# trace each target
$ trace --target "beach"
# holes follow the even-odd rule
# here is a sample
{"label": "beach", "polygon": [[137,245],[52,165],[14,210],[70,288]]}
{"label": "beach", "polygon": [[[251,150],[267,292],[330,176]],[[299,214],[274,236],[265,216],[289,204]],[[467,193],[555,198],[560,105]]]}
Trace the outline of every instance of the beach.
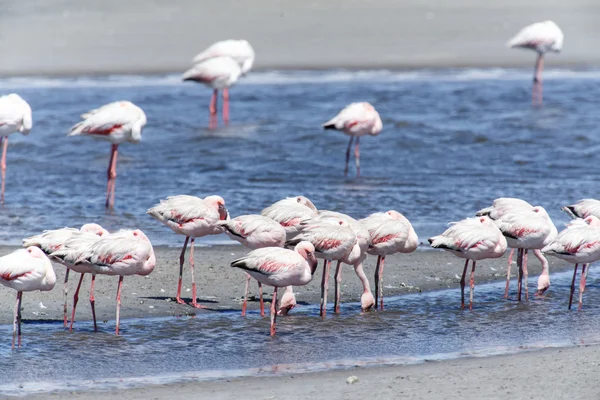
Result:
{"label": "beach", "polygon": [[589,0],[575,0],[567,3],[557,0],[542,0],[483,2],[475,0],[447,1],[341,0],[297,2],[289,0],[244,2],[240,0],[224,0],[214,3],[178,0],[148,4],[143,0],[118,1],[108,0],[103,2],[63,0],[17,2],[0,0],[0,51],[3,55],[0,75],[64,75],[73,74],[182,72],[189,67],[193,57],[213,42],[230,38],[245,38],[251,42],[257,54],[255,69],[280,68],[375,68],[462,67],[475,66],[496,67],[517,66],[533,67],[534,56],[531,52],[511,50],[505,47],[506,42],[523,27],[534,22],[552,19],[564,30],[566,39],[562,54],[548,57],[547,66],[591,66],[600,63],[600,51],[592,42],[600,33],[595,17],[600,13],[600,4]]}

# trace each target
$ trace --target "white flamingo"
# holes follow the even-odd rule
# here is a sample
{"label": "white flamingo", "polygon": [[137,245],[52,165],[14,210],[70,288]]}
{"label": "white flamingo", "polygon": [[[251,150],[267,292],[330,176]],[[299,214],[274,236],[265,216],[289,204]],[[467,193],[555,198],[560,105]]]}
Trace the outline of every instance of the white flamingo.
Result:
{"label": "white flamingo", "polygon": [[115,192],[116,168],[119,144],[126,142],[139,143],[142,138],[142,130],[147,121],[146,116],[143,110],[129,101],[117,101],[93,110],[81,115],[82,121],[73,126],[67,136],[87,136],[111,142],[111,156],[107,173],[107,194],[105,204],[106,208],[113,208],[114,204]]}
{"label": "white flamingo", "polygon": [[261,211],[261,215],[269,218],[279,223],[286,230],[286,236],[288,240],[294,238],[301,230],[301,225],[302,221],[319,216],[317,209],[309,199],[303,196],[297,196],[280,200]]}
{"label": "white flamingo", "polygon": [[193,61],[194,65],[200,63],[212,58],[226,56],[235,60],[239,65],[243,74],[248,73],[252,67],[255,59],[255,51],[247,40],[224,40],[215,43],[194,57]]}
{"label": "white flamingo", "polygon": [[232,262],[230,266],[242,269],[264,285],[274,286],[273,296],[270,313],[271,317],[271,326],[270,333],[272,337],[275,333],[277,299],[277,290],[279,287],[296,286],[302,286],[308,284],[311,280],[317,266],[314,246],[308,242],[299,242],[293,250],[275,247],[257,249],[252,251],[245,256]]}
{"label": "white flamingo", "polygon": [[179,279],[176,300],[180,305],[185,303],[181,298],[183,264],[185,260],[185,253],[188,242],[191,237],[190,252],[190,268],[192,280],[192,306],[196,308],[205,308],[197,303],[197,297],[194,268],[194,238],[223,233],[222,227],[218,225],[218,221],[228,219],[228,213],[225,207],[225,201],[219,196],[209,196],[204,199],[193,196],[179,195],[169,197],[147,211],[149,215],[158,220],[170,228],[176,233],[186,236],[180,257]]}
{"label": "white flamingo", "polygon": [[538,53],[534,71],[533,84],[532,103],[542,104],[542,73],[544,61],[544,55],[548,52],[561,52],[564,39],[564,35],[561,29],[553,21],[547,21],[535,23],[525,27],[506,44],[511,48],[521,48],[533,50]]}
{"label": "white flamingo", "polygon": [[593,215],[594,216],[600,218],[600,200],[592,199],[582,199],[575,204],[562,207],[562,210],[566,212],[570,217],[575,218],[586,218]]}
{"label": "white flamingo", "polygon": [[472,309],[473,302],[474,282],[474,277],[476,265],[476,261],[489,258],[498,258],[503,255],[507,247],[507,242],[502,233],[495,224],[493,220],[486,216],[468,218],[451,224],[450,228],[445,231],[441,234],[428,239],[429,242],[433,248],[439,248],[450,252],[461,258],[466,259],[460,283],[461,287],[461,307],[464,308],[464,295],[465,279],[469,261],[472,260],[472,266],[470,278],[470,299],[469,308]]}
{"label": "white flamingo", "polygon": [[14,313],[12,348],[15,346],[15,340],[18,336],[17,346],[21,347],[21,307],[22,295],[24,291],[49,291],[53,289],[56,281],[56,276],[48,257],[38,247],[32,246],[25,249],[20,249],[0,258],[0,284],[16,290],[17,295]]}
{"label": "white flamingo", "polygon": [[347,148],[344,175],[347,176],[351,150],[354,138],[356,139],[354,152],[357,172],[357,176],[360,176],[360,154],[359,141],[361,136],[369,135],[376,136],[381,132],[383,126],[379,114],[372,105],[366,102],[359,103],[351,103],[343,109],[335,117],[323,124],[324,129],[331,129],[340,131],[349,136],[350,140]]}
{"label": "white flamingo", "polygon": [[13,94],[5,95],[0,97],[0,142],[3,142],[2,157],[0,165],[1,171],[1,189],[0,200],[3,205],[4,201],[5,181],[6,163],[6,157],[8,145],[8,136],[15,132],[19,132],[27,136],[32,128],[32,111],[29,104],[17,94]]}

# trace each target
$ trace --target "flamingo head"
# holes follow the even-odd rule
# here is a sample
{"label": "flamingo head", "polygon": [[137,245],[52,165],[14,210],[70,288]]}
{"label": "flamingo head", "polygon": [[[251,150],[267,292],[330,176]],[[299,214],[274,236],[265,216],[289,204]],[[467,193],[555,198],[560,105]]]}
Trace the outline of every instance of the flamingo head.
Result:
{"label": "flamingo head", "polygon": [[591,215],[584,219],[585,223],[586,223],[590,226],[600,226],[600,219],[595,216]]}
{"label": "flamingo head", "polygon": [[314,275],[317,267],[318,262],[315,255],[315,249],[312,243],[306,241],[302,241],[296,245],[294,249],[297,253],[301,255],[305,259],[306,259],[309,265],[311,271],[311,275]]}
{"label": "flamingo head", "polygon": [[538,281],[538,286],[537,290],[535,294],[536,296],[540,296],[544,294],[546,290],[550,287],[550,280],[548,275],[543,274],[539,276]]}
{"label": "flamingo head", "polygon": [[26,250],[31,256],[31,257],[44,260],[48,260],[48,258],[46,255],[39,247],[35,246],[31,246],[26,249]]}
{"label": "flamingo head", "polygon": [[298,203],[303,205],[315,211],[316,212],[318,211],[316,207],[311,200],[304,196],[297,196],[296,199]]}
{"label": "flamingo head", "polygon": [[217,195],[212,195],[214,196],[209,196],[204,199],[204,202],[211,206],[215,208],[219,214],[219,219],[222,220],[227,220],[229,217],[228,211],[225,207],[225,202],[223,198]]}
{"label": "flamingo head", "polygon": [[80,229],[81,232],[85,232],[94,234],[101,237],[105,236],[109,234],[109,232],[103,228],[98,224],[92,223],[87,223],[89,224],[84,224]]}
{"label": "flamingo head", "polygon": [[362,294],[361,299],[361,308],[363,312],[366,312],[371,310],[375,305],[375,301],[373,296],[371,292],[367,291]]}
{"label": "flamingo head", "polygon": [[279,316],[284,316],[288,314],[296,305],[296,300],[294,295],[292,291],[290,290],[291,291],[286,290],[283,295],[281,299],[279,308],[277,312],[278,317]]}

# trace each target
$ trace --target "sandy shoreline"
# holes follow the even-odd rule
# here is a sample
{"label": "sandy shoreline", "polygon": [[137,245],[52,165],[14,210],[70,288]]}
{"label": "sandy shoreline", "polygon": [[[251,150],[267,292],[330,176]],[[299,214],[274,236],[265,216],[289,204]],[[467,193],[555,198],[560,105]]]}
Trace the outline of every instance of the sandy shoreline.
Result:
{"label": "sandy shoreline", "polygon": [[[125,277],[123,287],[122,318],[142,317],[175,316],[223,310],[241,310],[241,298],[243,289],[244,275],[241,271],[229,267],[230,262],[246,253],[246,249],[240,246],[197,247],[196,252],[196,275],[200,302],[209,310],[197,310],[187,305],[179,305],[174,300],[177,284],[180,249],[165,247],[154,248],[157,255],[157,266],[153,273],[146,277]],[[418,251],[412,254],[389,256],[386,260],[384,276],[384,292],[387,297],[415,292],[451,288],[456,288],[456,301],[460,302],[459,279],[464,262],[450,254],[440,251]],[[57,284],[51,292],[27,292],[23,298],[23,318],[27,320],[45,319],[62,320],[64,267],[56,263]],[[98,275],[95,288],[96,310],[99,321],[114,320],[117,278]],[[503,280],[506,272],[506,257],[494,260],[485,260],[479,264],[476,273],[476,284],[494,280]],[[342,302],[359,302],[362,288],[352,268],[346,265],[343,270]],[[320,295],[320,278],[322,269],[320,265],[314,280],[309,285],[295,289],[298,303],[319,304]],[[0,286],[0,324],[12,323],[15,291]],[[90,276],[85,279],[80,293],[76,319],[87,320],[92,318],[88,299]],[[530,287],[534,288],[541,268],[536,259],[531,256]],[[188,265],[184,269],[183,298],[189,300],[191,283]],[[373,288],[373,273],[377,257],[371,256],[366,260],[365,271]],[[79,274],[71,274],[69,284],[69,304],[71,304]],[[553,273],[569,267],[563,263],[558,263],[551,259],[550,269]],[[0,257],[12,251],[15,247],[5,246],[0,248]],[[329,303],[332,308],[333,281],[330,277]],[[249,310],[258,309],[258,301],[252,301]],[[257,295],[256,285],[251,284],[251,295]],[[271,289],[267,289],[267,299],[271,298]],[[41,301],[46,308],[40,308]]]}

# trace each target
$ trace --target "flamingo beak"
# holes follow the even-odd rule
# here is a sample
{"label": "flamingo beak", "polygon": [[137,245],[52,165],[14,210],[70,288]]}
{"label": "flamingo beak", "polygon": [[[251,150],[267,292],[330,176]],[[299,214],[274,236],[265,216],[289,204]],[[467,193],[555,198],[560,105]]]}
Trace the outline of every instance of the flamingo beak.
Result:
{"label": "flamingo beak", "polygon": [[542,296],[549,287],[548,286],[546,287],[541,288],[536,291],[535,296]]}
{"label": "flamingo beak", "polygon": [[313,276],[316,271],[318,265],[318,261],[315,256],[314,253],[311,253],[308,259],[309,264],[311,271],[311,276],[312,274]]}
{"label": "flamingo beak", "polygon": [[218,210],[220,218],[220,220],[227,220],[229,216],[229,215],[227,210],[223,204],[219,204]]}

